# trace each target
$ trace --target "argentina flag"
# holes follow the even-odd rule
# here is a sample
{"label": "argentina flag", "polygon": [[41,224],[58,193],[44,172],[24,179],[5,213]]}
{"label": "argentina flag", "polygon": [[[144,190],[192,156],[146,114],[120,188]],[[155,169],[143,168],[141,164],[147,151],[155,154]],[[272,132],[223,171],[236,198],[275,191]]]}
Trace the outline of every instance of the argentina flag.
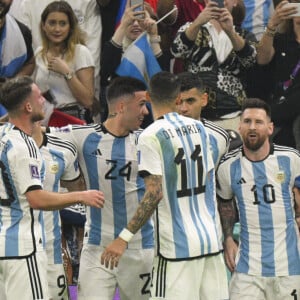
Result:
{"label": "argentina flag", "polygon": [[155,57],[147,39],[147,35],[143,34],[142,36],[137,39],[134,43],[130,45],[124,53],[120,64],[116,71],[119,76],[128,76],[136,78],[142,81],[147,84],[150,78],[157,73],[161,71],[161,69]]}

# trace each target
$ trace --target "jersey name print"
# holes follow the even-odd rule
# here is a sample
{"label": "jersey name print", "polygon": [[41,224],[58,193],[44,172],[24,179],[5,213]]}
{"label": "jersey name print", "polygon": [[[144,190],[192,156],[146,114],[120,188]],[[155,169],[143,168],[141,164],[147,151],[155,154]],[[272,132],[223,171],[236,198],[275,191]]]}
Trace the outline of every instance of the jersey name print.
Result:
{"label": "jersey name print", "polygon": [[201,122],[181,116],[176,113],[169,113],[146,128],[139,138],[138,146],[140,153],[139,169],[141,173],[146,172],[150,174],[163,176],[163,198],[158,205],[156,216],[157,253],[167,259],[174,260],[182,260],[206,255],[219,253],[222,249],[220,223],[216,202],[215,185],[215,172],[208,134]]}

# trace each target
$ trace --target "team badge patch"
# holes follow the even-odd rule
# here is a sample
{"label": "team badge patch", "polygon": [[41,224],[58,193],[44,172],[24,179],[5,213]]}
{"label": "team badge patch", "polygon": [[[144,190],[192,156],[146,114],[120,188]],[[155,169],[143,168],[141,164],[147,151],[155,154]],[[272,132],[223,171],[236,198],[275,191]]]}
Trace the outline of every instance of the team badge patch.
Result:
{"label": "team badge patch", "polygon": [[31,178],[39,179],[40,177],[38,167],[37,165],[31,165],[29,166],[30,168]]}
{"label": "team badge patch", "polygon": [[50,168],[50,172],[53,174],[56,174],[59,170],[59,164],[57,163],[52,163],[49,168]]}
{"label": "team badge patch", "polygon": [[284,171],[280,170],[279,170],[276,175],[276,181],[281,184],[285,181],[285,175]]}

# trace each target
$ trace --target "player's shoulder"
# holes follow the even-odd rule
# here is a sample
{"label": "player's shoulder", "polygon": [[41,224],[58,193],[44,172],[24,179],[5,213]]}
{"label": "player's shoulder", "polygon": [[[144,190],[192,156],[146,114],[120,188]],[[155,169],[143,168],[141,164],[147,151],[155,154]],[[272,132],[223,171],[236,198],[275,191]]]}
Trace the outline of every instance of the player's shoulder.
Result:
{"label": "player's shoulder", "polygon": [[56,149],[65,152],[65,151],[70,152],[74,155],[76,155],[77,151],[77,149],[75,145],[71,142],[67,140],[54,135],[49,133],[46,134],[47,142],[47,146],[50,148],[54,147]]}
{"label": "player's shoulder", "polygon": [[230,163],[235,160],[240,159],[240,158],[242,155],[242,146],[239,147],[234,149],[225,154],[222,158],[219,165],[224,165]]}
{"label": "player's shoulder", "polygon": [[210,134],[211,134],[216,137],[219,137],[225,140],[226,144],[230,143],[229,142],[229,135],[227,131],[225,129],[213,122],[205,119],[203,119],[201,120],[205,128],[208,132]]}
{"label": "player's shoulder", "polygon": [[15,152],[18,157],[20,153],[24,153],[26,152],[29,157],[36,159],[40,157],[40,154],[39,149],[32,137],[28,135],[24,132],[15,127],[10,130],[4,135],[2,136],[1,141],[2,145],[3,145],[7,146],[10,150]]}
{"label": "player's shoulder", "polygon": [[291,147],[275,144],[273,144],[273,151],[274,155],[283,155],[291,157],[294,156],[298,158],[300,158],[300,152],[298,150]]}
{"label": "player's shoulder", "polygon": [[57,132],[65,133],[69,133],[71,132],[75,134],[79,134],[81,135],[86,132],[103,132],[103,128],[102,124],[92,124],[82,125],[72,124],[61,127],[51,127],[50,129],[50,133]]}

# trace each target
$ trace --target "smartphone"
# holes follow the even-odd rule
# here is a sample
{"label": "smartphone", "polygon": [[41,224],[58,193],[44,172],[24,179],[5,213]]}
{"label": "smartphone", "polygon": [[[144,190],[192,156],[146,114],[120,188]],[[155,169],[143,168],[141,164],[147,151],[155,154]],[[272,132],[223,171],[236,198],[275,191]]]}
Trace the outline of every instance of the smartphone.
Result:
{"label": "smartphone", "polygon": [[54,95],[50,89],[48,89],[48,90],[42,93],[43,96],[48,102],[52,104],[56,104],[57,103]]}
{"label": "smartphone", "polygon": [[134,10],[137,11],[143,11],[144,9],[144,0],[130,0],[130,6],[134,6],[138,4],[140,5]]}
{"label": "smartphone", "polygon": [[297,12],[296,13],[291,15],[291,16],[295,17],[300,16],[300,3],[293,2],[291,3],[286,3],[288,4],[284,5],[284,8],[289,7],[295,7],[297,8]]}
{"label": "smartphone", "polygon": [[217,3],[219,8],[224,8],[224,0],[212,0],[215,1]]}

